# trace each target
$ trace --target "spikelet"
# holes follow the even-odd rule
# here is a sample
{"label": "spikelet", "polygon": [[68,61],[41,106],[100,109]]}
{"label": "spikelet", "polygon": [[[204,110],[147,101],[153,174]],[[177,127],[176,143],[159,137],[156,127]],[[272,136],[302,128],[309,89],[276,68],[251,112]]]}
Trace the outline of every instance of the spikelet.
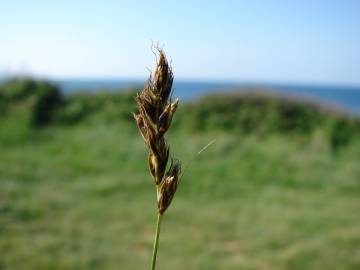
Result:
{"label": "spikelet", "polygon": [[173,80],[172,68],[169,64],[163,51],[159,49],[159,58],[154,76],[150,76],[143,90],[137,94],[136,100],[139,112],[134,116],[137,126],[144,141],[148,149],[148,166],[157,188],[158,208],[158,212],[162,215],[170,204],[176,191],[179,181],[179,176],[181,169],[180,161],[171,162],[170,168],[166,171],[169,158],[169,147],[165,140],[164,135],[170,126],[175,112],[178,106],[179,100],[171,101],[171,95]]}
{"label": "spikelet", "polygon": [[179,178],[181,171],[181,166],[179,162],[175,160],[174,164],[172,161],[171,167],[167,173],[163,183],[161,186],[159,194],[158,203],[158,209],[160,214],[162,215],[169,206],[177,189],[179,182]]}

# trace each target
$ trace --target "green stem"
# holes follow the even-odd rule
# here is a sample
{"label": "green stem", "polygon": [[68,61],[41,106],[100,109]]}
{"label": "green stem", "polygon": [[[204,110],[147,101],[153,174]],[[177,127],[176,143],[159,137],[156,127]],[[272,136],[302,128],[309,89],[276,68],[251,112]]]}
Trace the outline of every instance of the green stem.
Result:
{"label": "green stem", "polygon": [[162,215],[159,212],[157,218],[156,232],[153,246],[153,250],[151,266],[151,270],[155,270],[156,259],[157,253],[158,244],[159,240],[160,228]]}

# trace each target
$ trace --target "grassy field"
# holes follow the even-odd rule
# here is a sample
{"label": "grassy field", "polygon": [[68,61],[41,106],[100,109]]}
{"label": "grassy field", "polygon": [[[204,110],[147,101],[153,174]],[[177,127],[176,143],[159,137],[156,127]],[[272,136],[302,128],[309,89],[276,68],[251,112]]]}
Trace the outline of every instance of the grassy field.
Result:
{"label": "grassy field", "polygon": [[[186,164],[209,141],[216,139],[216,143],[210,147],[191,164],[185,175],[171,207],[164,217],[158,256],[158,269],[290,269],[360,269],[360,142],[358,134],[351,136],[351,140],[343,139],[346,128],[339,128],[342,132],[329,134],[322,125],[322,120],[314,124],[317,128],[307,127],[297,130],[298,122],[286,132],[270,131],[266,125],[237,128],[238,123],[249,123],[238,118],[229,118],[228,112],[206,100],[184,106],[175,120],[174,128],[167,137],[174,154]],[[33,126],[29,109],[33,103],[28,97],[16,105],[3,102],[4,111],[0,118],[0,269],[53,269],[130,269],[149,269],[156,214],[155,190],[147,169],[145,147],[129,114],[134,105],[132,92],[119,98],[102,101],[100,96],[72,97],[54,116],[55,122]],[[337,141],[347,143],[337,148]],[[336,117],[323,113],[330,119]],[[316,113],[317,119],[325,118]]]}

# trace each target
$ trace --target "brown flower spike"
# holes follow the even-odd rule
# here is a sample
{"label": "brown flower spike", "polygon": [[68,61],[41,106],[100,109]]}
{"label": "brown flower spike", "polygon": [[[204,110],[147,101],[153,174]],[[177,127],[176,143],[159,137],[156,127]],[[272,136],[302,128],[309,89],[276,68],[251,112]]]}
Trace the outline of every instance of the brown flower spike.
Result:
{"label": "brown flower spike", "polygon": [[169,128],[174,114],[178,105],[178,99],[171,101],[171,95],[173,80],[173,74],[170,66],[163,51],[159,49],[159,58],[154,76],[150,76],[143,90],[137,95],[136,99],[139,112],[134,115],[138,128],[143,138],[148,149],[148,163],[150,172],[154,180],[157,190],[158,213],[162,215],[171,203],[179,183],[181,170],[181,166],[179,161],[171,160],[170,168],[166,171],[169,158],[169,147],[166,143],[164,135]]}

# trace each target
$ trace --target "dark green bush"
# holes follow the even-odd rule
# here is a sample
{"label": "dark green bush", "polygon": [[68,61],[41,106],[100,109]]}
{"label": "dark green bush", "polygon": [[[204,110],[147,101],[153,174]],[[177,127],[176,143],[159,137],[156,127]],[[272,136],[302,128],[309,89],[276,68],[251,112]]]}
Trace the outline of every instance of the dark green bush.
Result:
{"label": "dark green bush", "polygon": [[89,120],[96,120],[108,123],[122,121],[133,121],[132,114],[130,113],[136,111],[134,99],[136,93],[133,89],[129,91],[110,92],[104,91],[93,93],[79,93],[71,96],[66,99],[62,108],[57,114],[57,120],[63,124],[74,124],[80,121]]}
{"label": "dark green bush", "polygon": [[62,97],[58,88],[55,86],[47,82],[39,81],[37,85],[35,93],[35,101],[33,106],[32,119],[32,123],[35,125],[43,125],[49,123],[53,119],[54,113],[56,109],[62,102]]}
{"label": "dark green bush", "polygon": [[227,132],[232,132],[244,134],[250,133],[259,135],[276,133],[300,135],[308,139],[314,132],[319,130],[326,135],[332,148],[336,149],[340,147],[345,146],[354,138],[359,138],[360,134],[360,120],[355,117],[337,112],[321,107],[317,104],[293,98],[287,98],[282,96],[261,94],[242,93],[241,94],[214,95],[205,97],[193,103],[187,104],[180,110],[174,125],[175,129],[179,127],[199,132],[214,130],[223,130]]}
{"label": "dark green bush", "polygon": [[19,101],[24,99],[32,95],[33,95],[36,90],[38,82],[38,81],[35,80],[30,78],[13,78],[8,80],[1,86],[0,91],[0,99],[3,101]]}
{"label": "dark green bush", "polygon": [[[309,134],[315,130],[323,119],[323,114],[315,105],[293,100],[287,99],[277,96],[272,96],[256,94],[235,94],[233,95],[217,95],[206,97],[193,104],[189,104],[186,113],[191,114],[194,119],[192,127],[200,130],[219,129],[227,131],[239,131],[243,133],[266,132],[276,132],[287,133],[292,132],[305,134]],[[182,117],[185,114],[181,113]]]}
{"label": "dark green bush", "polygon": [[359,121],[354,120],[352,119],[341,117],[341,118],[334,120],[330,122],[329,133],[329,139],[333,150],[336,151],[343,146],[349,144],[351,140],[355,137],[356,137],[360,138],[359,136],[360,130],[360,126]]}
{"label": "dark green bush", "polygon": [[16,106],[23,104],[23,107],[28,108],[28,112],[31,116],[31,125],[43,125],[51,122],[53,118],[55,110],[57,109],[62,102],[62,96],[58,87],[46,81],[31,79],[33,78],[14,78],[5,82],[0,88],[0,96],[1,106],[4,114],[6,113],[7,109]]}

